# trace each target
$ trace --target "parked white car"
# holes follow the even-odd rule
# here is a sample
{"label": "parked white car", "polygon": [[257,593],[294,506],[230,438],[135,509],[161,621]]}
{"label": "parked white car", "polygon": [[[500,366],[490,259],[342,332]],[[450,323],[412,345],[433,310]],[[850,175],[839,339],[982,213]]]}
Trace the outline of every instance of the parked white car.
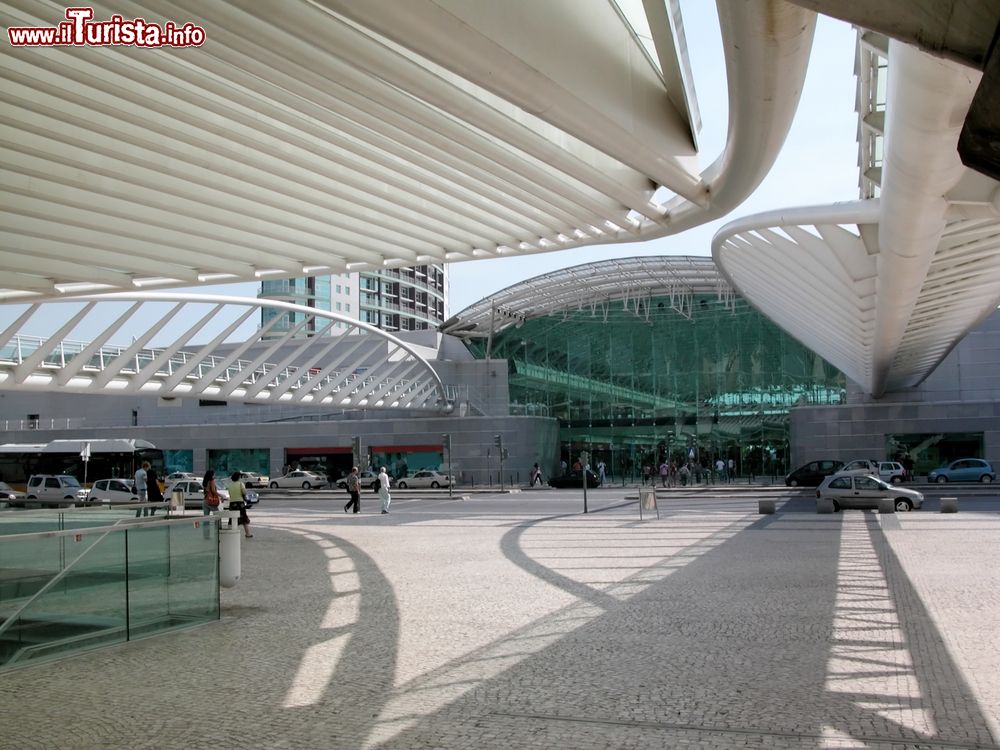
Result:
{"label": "parked white car", "polygon": [[[180,491],[183,495],[183,502],[185,507],[190,506],[201,507],[204,497],[203,487],[200,479],[180,479],[167,483],[163,493],[165,499],[169,500],[174,491]],[[217,486],[222,503],[229,503],[229,492],[218,479]]]}
{"label": "parked white car", "polygon": [[241,480],[247,488],[260,488],[267,487],[270,480],[269,476],[250,471],[240,472]]}
{"label": "parked white car", "polygon": [[857,474],[836,474],[827,477],[816,490],[817,500],[828,499],[833,501],[834,510],[853,508],[860,509],[878,509],[880,499],[892,498],[896,511],[903,512],[921,508],[924,500],[923,494],[911,489],[892,486],[877,477]]}
{"label": "parked white car", "polygon": [[282,488],[299,488],[308,490],[314,488],[319,488],[325,486],[328,482],[325,476],[306,470],[294,470],[281,477],[270,479],[268,486],[273,489]]}
{"label": "parked white car", "polygon": [[180,471],[176,471],[163,478],[164,483],[169,483],[184,479],[192,479],[196,480],[199,479],[198,475],[191,472]]}
{"label": "parked white car", "polygon": [[[362,488],[368,487],[374,492],[378,491],[380,484],[377,473],[367,470],[359,472],[359,483]],[[345,491],[347,487],[347,476],[345,476],[336,481],[336,486]],[[396,483],[393,477],[389,476],[390,487],[394,487]]]}
{"label": "parked white car", "polygon": [[421,470],[412,475],[397,480],[397,486],[399,489],[414,488],[431,488],[448,487],[454,482],[453,477],[441,473],[433,470]]}
{"label": "parked white car", "polygon": [[883,481],[893,484],[900,484],[905,479],[905,470],[901,463],[890,461],[878,461],[863,459],[859,459],[850,462],[834,473],[838,475],[849,475],[876,476]]}
{"label": "parked white car", "polygon": [[96,481],[91,488],[87,499],[91,502],[98,502],[110,504],[125,503],[135,503],[139,501],[133,483],[122,479],[115,478],[113,479],[104,479]]}

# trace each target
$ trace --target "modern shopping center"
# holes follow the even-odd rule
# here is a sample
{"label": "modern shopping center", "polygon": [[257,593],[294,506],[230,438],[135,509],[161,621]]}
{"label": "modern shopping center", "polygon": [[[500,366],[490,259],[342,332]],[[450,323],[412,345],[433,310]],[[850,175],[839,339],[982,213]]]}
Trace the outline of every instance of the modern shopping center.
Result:
{"label": "modern shopping center", "polygon": [[[397,476],[426,467],[450,469],[466,487],[500,483],[526,483],[530,467],[537,462],[547,477],[586,453],[593,464],[603,460],[614,479],[635,479],[643,464],[692,458],[706,465],[719,457],[733,460],[740,475],[780,475],[804,461],[827,458],[912,456],[918,474],[963,454],[1000,459],[1000,314],[995,314],[967,336],[924,383],[874,400],[842,373],[758,312],[733,290],[710,258],[653,256],[585,264],[538,277],[496,293],[452,317],[439,332],[400,333],[440,377],[454,406],[448,414],[436,409],[338,409],[282,403],[261,405],[210,397],[166,398],[138,393],[112,396],[65,393],[5,392],[0,399],[0,420],[8,443],[43,443],[58,439],[143,438],[163,451],[167,471],[250,470],[277,476],[286,465],[313,468],[339,477],[354,462],[354,438],[360,439],[362,461],[389,467]],[[391,345],[375,332],[357,332],[325,343],[324,356],[309,362],[318,373],[353,352],[355,370],[377,369]],[[278,347],[269,341],[256,343],[277,363],[304,343],[291,338]],[[451,436],[451,455],[444,450],[445,435]],[[240,355],[255,360],[254,347]],[[233,349],[223,344],[215,357]]]}

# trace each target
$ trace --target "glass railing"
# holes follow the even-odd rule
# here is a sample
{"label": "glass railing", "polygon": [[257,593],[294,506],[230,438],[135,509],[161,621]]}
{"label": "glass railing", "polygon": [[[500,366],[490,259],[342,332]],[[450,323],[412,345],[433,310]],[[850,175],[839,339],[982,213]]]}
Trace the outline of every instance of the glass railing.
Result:
{"label": "glass railing", "polygon": [[12,509],[0,511],[0,537],[15,534],[24,534],[110,526],[120,520],[136,519],[138,514],[154,512],[153,518],[166,517],[169,503],[163,503],[96,505],[57,509]]}
{"label": "glass railing", "polygon": [[81,519],[81,514],[59,513],[66,529],[31,533],[8,533],[12,523],[58,523],[28,512],[3,512],[0,516],[6,535],[0,537],[0,670],[63,655],[213,621],[219,618],[219,561],[217,524],[199,515],[179,518],[117,517],[118,509],[100,512],[103,525],[96,525],[97,512],[90,514],[90,526],[73,528]]}

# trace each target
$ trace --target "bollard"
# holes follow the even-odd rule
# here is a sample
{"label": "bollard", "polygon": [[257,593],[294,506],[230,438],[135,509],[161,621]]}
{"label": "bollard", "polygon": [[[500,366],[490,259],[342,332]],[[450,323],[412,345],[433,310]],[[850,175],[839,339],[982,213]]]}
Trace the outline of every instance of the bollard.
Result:
{"label": "bollard", "polygon": [[895,513],[895,502],[893,498],[879,498],[878,503],[878,512],[881,514],[890,514]]}
{"label": "bollard", "polygon": [[221,586],[227,588],[235,586],[241,575],[240,541],[243,531],[237,524],[232,527],[222,526],[220,521],[219,536],[219,577]]}
{"label": "bollard", "polygon": [[828,498],[817,499],[816,508],[818,514],[834,514],[834,505],[832,500]]}
{"label": "bollard", "polygon": [[942,497],[940,500],[940,513],[958,513],[958,497]]}
{"label": "bollard", "polygon": [[762,499],[758,501],[758,514],[773,514],[775,511],[775,501],[770,499]]}
{"label": "bollard", "polygon": [[169,501],[168,513],[174,513],[178,512],[183,513],[185,509],[185,501],[184,492],[181,490],[172,490]]}

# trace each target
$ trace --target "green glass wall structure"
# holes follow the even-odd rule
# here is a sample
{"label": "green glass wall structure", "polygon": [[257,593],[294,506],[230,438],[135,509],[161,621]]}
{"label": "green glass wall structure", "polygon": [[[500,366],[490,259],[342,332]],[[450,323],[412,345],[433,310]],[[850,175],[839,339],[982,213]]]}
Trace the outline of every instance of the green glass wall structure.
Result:
{"label": "green glass wall structure", "polygon": [[[491,357],[508,359],[512,412],[559,418],[562,456],[568,460],[587,449],[595,462],[604,460],[612,474],[637,472],[643,463],[693,457],[704,465],[720,457],[733,458],[741,475],[784,472],[788,464],[788,412],[795,403],[824,404],[841,403],[846,382],[842,374],[739,299],[725,301],[712,294],[695,295],[687,315],[676,310],[668,297],[636,302],[617,301],[525,321],[518,327],[510,327],[493,336]],[[478,358],[486,356],[487,339],[472,340],[469,347]]]}
{"label": "green glass wall structure", "polygon": [[253,471],[265,475],[269,473],[270,450],[266,448],[259,448],[255,449],[208,449],[207,466],[215,471],[217,476],[227,476],[236,471]]}

